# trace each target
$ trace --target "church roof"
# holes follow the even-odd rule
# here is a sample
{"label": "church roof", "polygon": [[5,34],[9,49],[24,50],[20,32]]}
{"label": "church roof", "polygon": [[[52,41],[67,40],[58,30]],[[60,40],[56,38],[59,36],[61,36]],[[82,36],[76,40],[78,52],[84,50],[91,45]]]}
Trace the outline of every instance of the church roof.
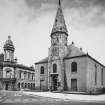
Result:
{"label": "church roof", "polygon": [[36,64],[47,63],[48,63],[48,57],[47,57],[43,59],[38,62],[34,63]]}
{"label": "church roof", "polygon": [[69,52],[66,57],[71,57],[84,55],[86,54],[82,51],[82,48],[80,48],[76,47],[74,43],[73,43],[69,45],[68,44],[68,48]]}
{"label": "church roof", "polygon": [[34,71],[36,70],[32,67],[29,67],[22,64],[17,64],[13,62],[10,62],[6,61],[1,63],[0,62],[0,66],[6,67],[10,67],[23,69],[29,71]]}
{"label": "church roof", "polygon": [[61,9],[61,4],[60,0],[59,1],[58,10],[57,11],[54,24],[53,27],[51,34],[51,35],[56,32],[63,32],[67,34],[68,36],[68,32],[66,27],[65,20],[63,14],[62,7]]}
{"label": "church roof", "polygon": [[29,67],[21,64],[17,64],[16,67],[19,68],[32,71],[36,71],[35,70],[33,67]]}
{"label": "church roof", "polygon": [[[68,48],[69,52],[67,56],[64,58],[67,58],[79,56],[86,55],[83,51],[81,51],[83,50],[77,47],[72,43],[73,44],[68,45]],[[48,57],[47,57],[43,59],[38,62],[34,63],[37,64],[48,63]]]}

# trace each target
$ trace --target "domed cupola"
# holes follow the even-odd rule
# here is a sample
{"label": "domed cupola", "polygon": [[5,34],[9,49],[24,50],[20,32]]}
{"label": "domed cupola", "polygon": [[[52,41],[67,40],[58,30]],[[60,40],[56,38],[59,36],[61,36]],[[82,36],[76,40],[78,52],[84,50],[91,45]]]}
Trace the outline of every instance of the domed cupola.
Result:
{"label": "domed cupola", "polygon": [[11,36],[8,36],[8,41],[7,39],[4,45],[4,61],[7,61],[14,62],[14,51],[15,49],[12,41],[11,40]]}
{"label": "domed cupola", "polygon": [[4,45],[4,50],[9,50],[14,51],[15,49],[12,41],[11,40],[11,36],[8,36],[8,41],[7,39]]}

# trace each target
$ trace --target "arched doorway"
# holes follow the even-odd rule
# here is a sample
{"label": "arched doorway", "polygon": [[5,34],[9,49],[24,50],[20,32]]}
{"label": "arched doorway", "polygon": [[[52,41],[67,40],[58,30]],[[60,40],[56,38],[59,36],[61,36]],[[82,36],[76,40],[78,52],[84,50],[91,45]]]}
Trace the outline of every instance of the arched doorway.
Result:
{"label": "arched doorway", "polygon": [[57,75],[53,75],[52,78],[52,90],[55,91],[56,91],[58,86],[57,85],[57,80],[58,76]]}
{"label": "arched doorway", "polygon": [[57,90],[58,86],[58,81],[57,68],[57,64],[54,63],[53,66],[53,74],[51,75],[52,79],[52,90],[55,91]]}

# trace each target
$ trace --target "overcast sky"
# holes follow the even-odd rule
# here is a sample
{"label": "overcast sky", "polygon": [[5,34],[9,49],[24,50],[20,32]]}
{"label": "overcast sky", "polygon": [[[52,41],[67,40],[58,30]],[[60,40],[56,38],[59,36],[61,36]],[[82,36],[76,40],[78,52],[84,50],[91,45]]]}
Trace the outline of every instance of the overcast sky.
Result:
{"label": "overcast sky", "polygon": [[[3,52],[3,46],[9,34],[11,36],[15,46],[15,55],[18,59],[20,64],[21,63],[29,66],[34,64],[36,62],[48,56],[48,49],[50,46],[50,35],[54,21],[57,9],[57,4],[58,0],[0,0],[0,52]],[[68,30],[69,35],[68,40],[68,44],[70,44],[73,40],[77,47],[81,47],[85,53],[86,52],[87,52],[93,57],[105,65],[105,13],[105,0],[61,0],[62,2],[62,6],[66,23]]]}

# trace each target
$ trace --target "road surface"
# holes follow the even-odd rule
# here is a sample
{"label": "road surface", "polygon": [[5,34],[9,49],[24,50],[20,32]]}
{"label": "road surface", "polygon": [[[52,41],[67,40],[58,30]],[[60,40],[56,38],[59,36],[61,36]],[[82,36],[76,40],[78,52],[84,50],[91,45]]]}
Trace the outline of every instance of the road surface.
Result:
{"label": "road surface", "polygon": [[105,105],[105,103],[97,102],[85,102],[81,101],[83,102],[68,100],[56,99],[52,98],[48,98],[37,96],[26,95],[21,92],[15,92],[17,91],[9,92],[10,91],[6,92],[2,91],[0,93],[0,105]]}

